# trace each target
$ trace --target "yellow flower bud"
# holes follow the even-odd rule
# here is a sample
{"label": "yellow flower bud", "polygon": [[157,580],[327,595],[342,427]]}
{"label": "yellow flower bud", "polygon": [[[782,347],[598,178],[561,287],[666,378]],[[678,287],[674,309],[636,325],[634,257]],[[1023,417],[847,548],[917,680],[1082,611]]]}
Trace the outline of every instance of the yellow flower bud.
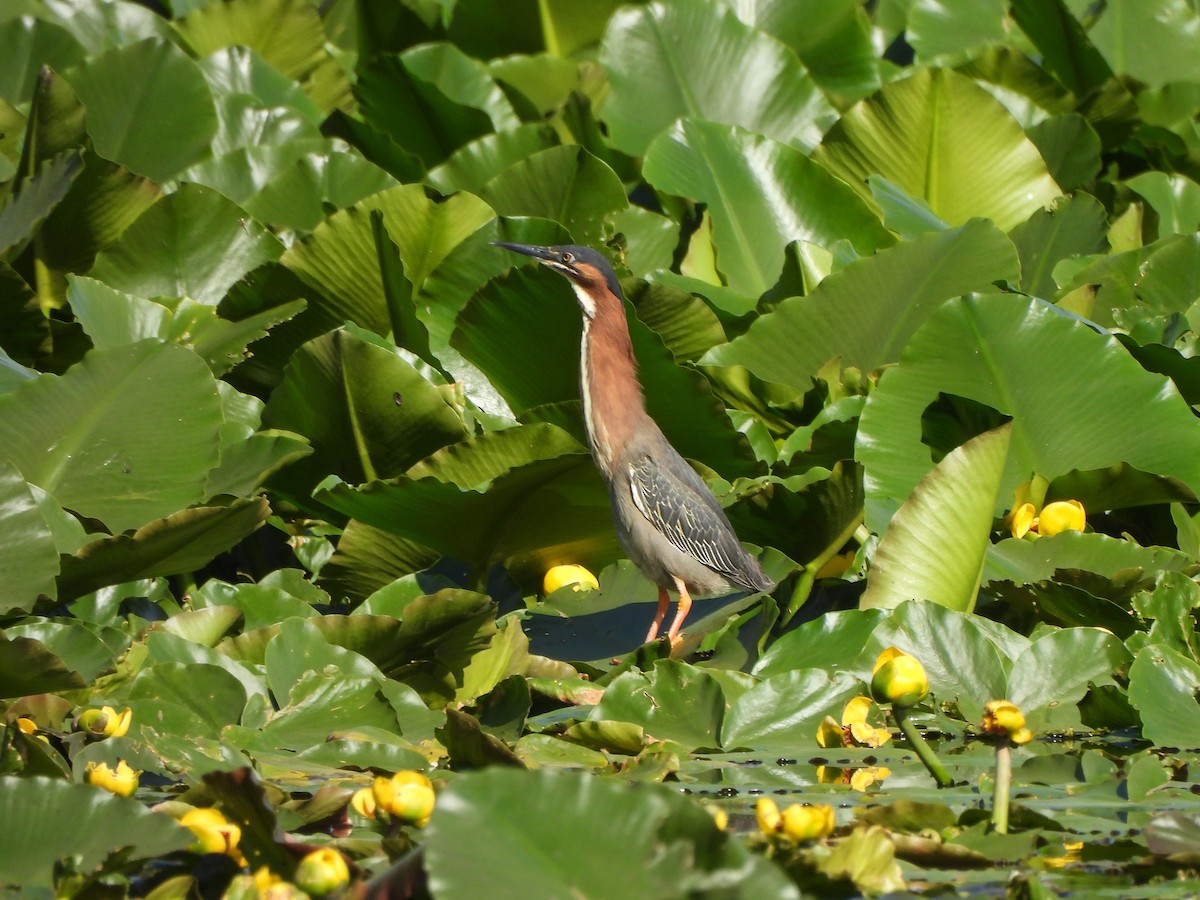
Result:
{"label": "yellow flower bud", "polygon": [[1033,738],[1033,734],[1025,725],[1025,718],[1019,707],[1007,700],[996,700],[985,703],[982,727],[983,733],[996,737],[1006,737],[1016,745],[1027,743]]}
{"label": "yellow flower bud", "polygon": [[559,565],[553,567],[546,572],[543,583],[544,594],[548,595],[566,586],[572,586],[574,591],[589,590],[595,590],[599,588],[598,580],[589,570],[582,566],[576,565]]}
{"label": "yellow flower bud", "polygon": [[1083,531],[1086,524],[1085,510],[1082,504],[1076,500],[1066,500],[1049,503],[1042,509],[1038,519],[1038,532],[1044,536],[1051,536],[1068,530],[1077,531]]}
{"label": "yellow flower bud", "polygon": [[373,788],[367,787],[359,790],[355,792],[350,801],[351,808],[357,813],[365,818],[374,819],[375,817],[377,805]]}
{"label": "yellow flower bud", "polygon": [[755,808],[756,819],[762,833],[769,837],[776,835],[780,830],[782,823],[781,814],[775,801],[769,797],[763,796],[757,800]]}
{"label": "yellow flower bud", "polygon": [[80,714],[77,721],[79,728],[91,736],[97,738],[120,737],[127,733],[131,722],[132,710],[127,707],[119,714],[110,706],[106,706],[100,709],[89,709]]}
{"label": "yellow flower bud", "polygon": [[211,853],[224,854],[236,858],[240,857],[238,846],[241,834],[239,826],[226,820],[219,810],[212,808],[196,808],[189,811],[179,819],[179,824],[191,830],[197,839],[190,849],[198,853]]}
{"label": "yellow flower bud", "polygon": [[101,788],[122,797],[129,797],[136,791],[141,771],[132,769],[124,760],[119,760],[115,769],[111,769],[107,764],[92,762],[85,767],[85,776],[88,783]]}
{"label": "yellow flower bud", "polygon": [[376,778],[372,789],[377,807],[396,819],[422,827],[427,823],[435,805],[436,799],[432,784],[422,773],[410,770],[401,772],[389,778],[382,776]]}
{"label": "yellow flower bud", "polygon": [[782,812],[782,833],[791,840],[797,843],[820,839],[831,833],[835,826],[835,814],[832,806],[823,804],[808,805],[804,804],[792,804]]}
{"label": "yellow flower bud", "polygon": [[333,892],[348,884],[350,877],[348,866],[342,855],[332,848],[326,847],[311,852],[304,857],[297,866],[294,881],[299,888],[311,895],[322,896]]}
{"label": "yellow flower bud", "polygon": [[16,721],[17,726],[20,731],[27,735],[35,735],[37,732],[37,726],[33,719],[26,717],[19,717]]}
{"label": "yellow flower bud", "polygon": [[894,706],[909,707],[921,701],[928,695],[929,689],[928,679],[922,664],[915,658],[891,646],[880,655],[875,665],[871,686],[871,694],[878,703],[891,702]]}

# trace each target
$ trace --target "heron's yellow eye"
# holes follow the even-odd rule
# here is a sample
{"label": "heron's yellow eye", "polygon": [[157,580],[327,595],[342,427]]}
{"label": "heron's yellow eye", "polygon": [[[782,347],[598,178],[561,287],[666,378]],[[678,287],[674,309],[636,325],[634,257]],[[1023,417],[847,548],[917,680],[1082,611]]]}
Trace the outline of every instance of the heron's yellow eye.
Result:
{"label": "heron's yellow eye", "polygon": [[561,256],[561,261],[568,264],[573,262],[574,258],[572,254],[568,252],[564,252]]}

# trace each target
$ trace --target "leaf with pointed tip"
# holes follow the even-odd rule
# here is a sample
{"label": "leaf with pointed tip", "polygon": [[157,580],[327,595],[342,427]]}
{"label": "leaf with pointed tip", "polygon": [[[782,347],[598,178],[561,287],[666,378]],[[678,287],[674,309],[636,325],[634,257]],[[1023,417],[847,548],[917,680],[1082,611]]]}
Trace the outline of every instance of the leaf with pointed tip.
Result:
{"label": "leaf with pointed tip", "polygon": [[200,507],[183,510],[143,526],[130,534],[103,538],[86,545],[73,556],[63,556],[63,571],[58,577],[60,599],[70,600],[109,585],[155,576],[179,574],[199,570],[219,554],[228,550],[263,524],[270,513],[270,506],[264,498],[235,500],[229,507]]}
{"label": "leaf with pointed tip", "polygon": [[44,162],[35,174],[21,182],[0,210],[0,257],[16,255],[13,249],[23,247],[53,210],[65,197],[82,170],[81,154],[76,150],[69,150]]}
{"label": "leaf with pointed tip", "polygon": [[868,586],[859,607],[891,609],[910,599],[928,600],[959,611],[970,612],[974,607],[985,555],[990,544],[991,526],[1012,429],[1006,426],[975,438],[952,451],[925,476],[894,515],[872,559]]}
{"label": "leaf with pointed tip", "polygon": [[784,299],[773,311],[755,320],[745,334],[710,351],[701,362],[707,365],[741,365],[765,380],[789,385],[801,390],[808,389],[812,377],[830,360],[838,357],[843,367],[854,366],[866,372],[897,361],[906,344],[946,300],[971,292],[987,290],[996,281],[1016,280],[1020,271],[1016,251],[1011,242],[990,221],[974,220],[957,228],[925,234],[853,263],[822,281],[810,296]]}

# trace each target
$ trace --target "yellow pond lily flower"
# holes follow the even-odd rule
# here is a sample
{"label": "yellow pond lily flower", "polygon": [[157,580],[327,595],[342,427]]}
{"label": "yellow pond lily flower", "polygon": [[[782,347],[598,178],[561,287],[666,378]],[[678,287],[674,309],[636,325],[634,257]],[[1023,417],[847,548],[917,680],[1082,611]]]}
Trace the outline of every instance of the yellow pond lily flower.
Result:
{"label": "yellow pond lily flower", "polygon": [[1019,707],[1007,700],[994,700],[985,704],[982,725],[983,732],[994,737],[1006,737],[1017,745],[1028,743],[1033,738],[1033,734],[1025,725],[1025,718]]}
{"label": "yellow pond lily flower", "polygon": [[132,715],[132,710],[128,707],[118,714],[112,706],[105,706],[100,709],[93,708],[83,711],[79,716],[77,722],[79,728],[90,736],[96,738],[122,737],[127,733],[131,723]]}
{"label": "yellow pond lily flower", "polygon": [[599,583],[595,575],[583,566],[575,565],[557,565],[546,571],[543,582],[543,592],[547,595],[566,586],[571,586],[575,592],[586,590],[595,590],[599,588]]}
{"label": "yellow pond lily flower", "polygon": [[226,819],[220,811],[214,808],[194,808],[183,815],[178,823],[192,831],[197,840],[190,849],[198,853],[214,853],[227,855],[237,859],[241,856],[238,846],[240,841],[241,831],[240,827]]}
{"label": "yellow pond lily flower", "polygon": [[376,778],[373,787],[373,792],[377,810],[382,810],[395,819],[422,827],[427,823],[434,808],[436,799],[432,784],[426,776],[417,771],[410,770],[400,772],[391,777],[381,776]]}
{"label": "yellow pond lily flower", "polygon": [[781,812],[774,800],[768,797],[760,797],[756,804],[756,817],[760,830],[769,839],[799,843],[817,840],[829,835],[835,827],[835,814],[832,806],[824,804],[791,804]]}
{"label": "yellow pond lily flower", "polygon": [[1044,478],[1036,477],[1033,481],[1022,484],[1016,489],[1012,510],[1006,519],[1009,528],[1014,538],[1052,536],[1068,530],[1084,532],[1086,525],[1086,513],[1081,501],[1071,499],[1043,503],[1049,484]]}
{"label": "yellow pond lily flower", "polygon": [[840,724],[828,715],[818,728],[817,737],[818,744],[823,748],[838,747],[859,747],[878,748],[891,739],[891,734],[886,728],[878,728],[870,724],[867,719],[872,706],[872,699],[861,696],[850,700],[844,708]]}
{"label": "yellow pond lily flower", "polygon": [[929,692],[928,678],[922,664],[914,657],[901,651],[895,647],[889,647],[880,654],[874,666],[871,684],[871,694],[878,703],[891,702],[894,706],[907,707],[915,705],[925,698]]}
{"label": "yellow pond lily flower", "polygon": [[124,760],[119,760],[115,768],[111,768],[103,762],[98,763],[94,762],[88,763],[85,769],[85,777],[88,783],[122,797],[129,797],[136,791],[141,771],[132,769]]}
{"label": "yellow pond lily flower", "polygon": [[830,804],[792,804],[782,811],[782,830],[784,835],[795,843],[818,840],[827,836],[833,831],[836,823],[834,809]]}
{"label": "yellow pond lily flower", "polygon": [[324,896],[340,889],[349,882],[350,874],[348,866],[342,855],[332,848],[326,847],[308,853],[298,864],[294,878],[295,883],[300,889],[313,896]]}

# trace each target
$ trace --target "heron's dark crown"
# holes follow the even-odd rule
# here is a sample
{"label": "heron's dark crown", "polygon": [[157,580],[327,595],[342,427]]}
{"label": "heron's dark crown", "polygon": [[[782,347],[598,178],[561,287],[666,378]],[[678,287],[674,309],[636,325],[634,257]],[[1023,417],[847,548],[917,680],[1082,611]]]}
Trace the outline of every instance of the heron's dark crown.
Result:
{"label": "heron's dark crown", "polygon": [[607,259],[595,249],[581,245],[562,245],[546,246],[499,242],[492,242],[497,246],[535,258],[544,265],[566,276],[589,292],[597,287],[597,280],[616,296],[623,299],[623,295],[615,273]]}

